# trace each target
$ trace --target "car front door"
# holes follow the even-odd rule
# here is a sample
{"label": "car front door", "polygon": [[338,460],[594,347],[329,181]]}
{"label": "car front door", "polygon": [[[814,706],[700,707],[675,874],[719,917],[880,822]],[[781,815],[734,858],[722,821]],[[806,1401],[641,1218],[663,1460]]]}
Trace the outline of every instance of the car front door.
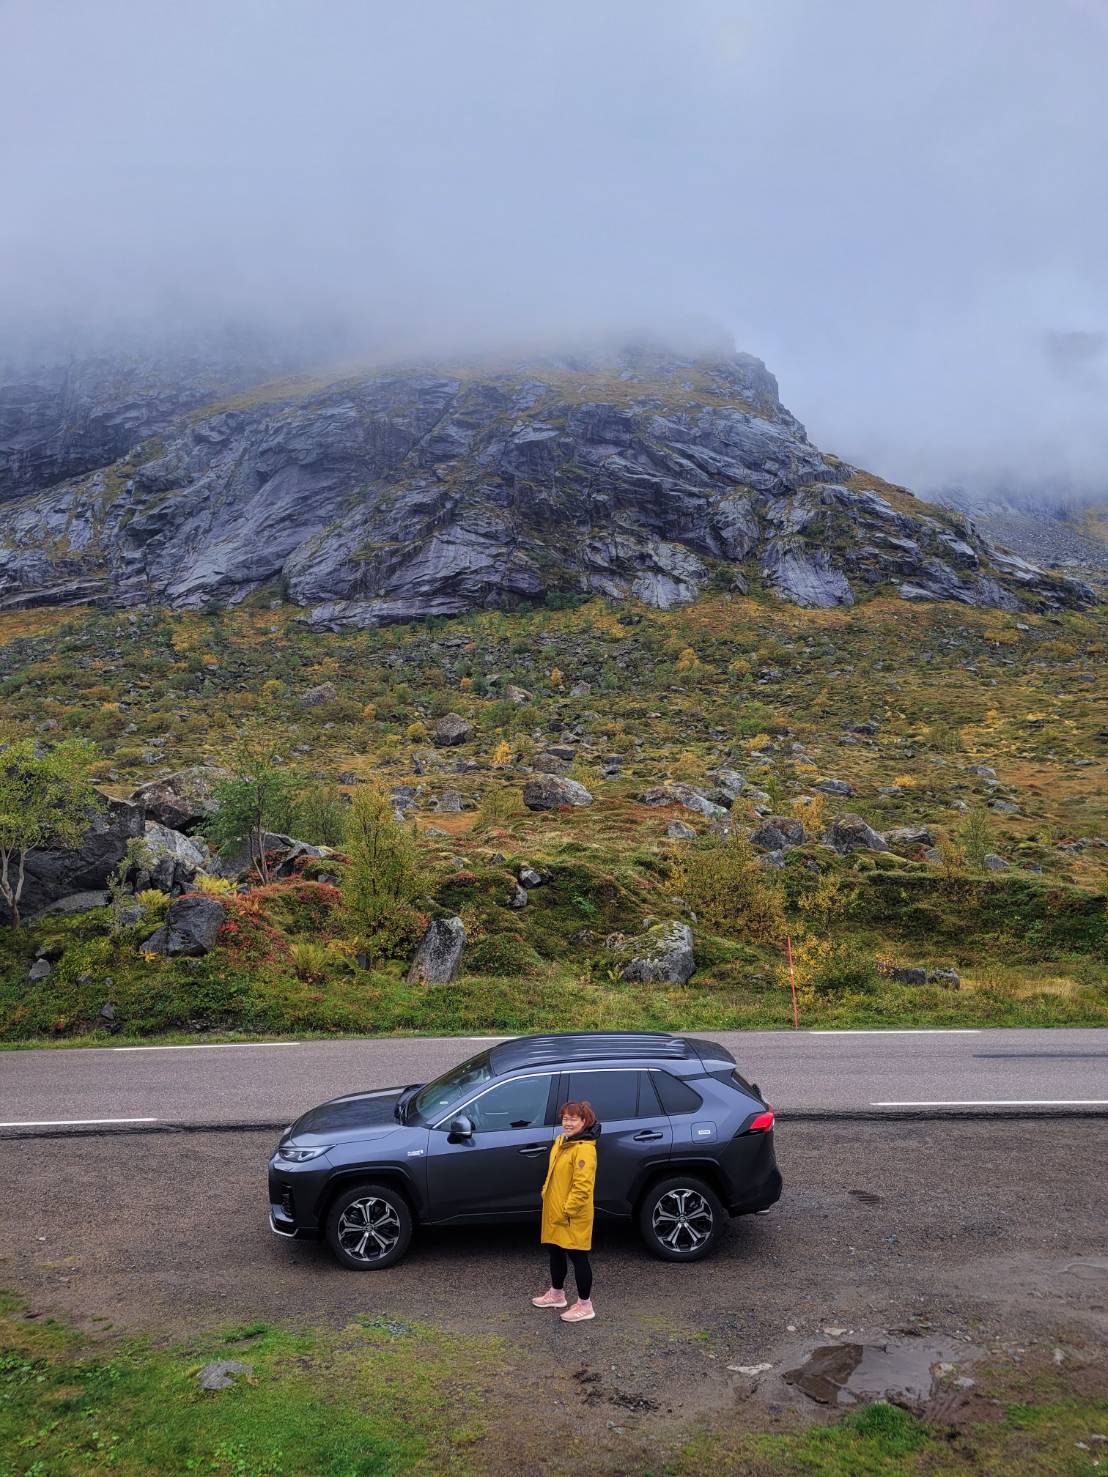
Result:
{"label": "car front door", "polygon": [[[538,1216],[541,1210],[541,1192],[555,1130],[552,1116],[554,1076],[550,1072],[520,1076],[497,1083],[455,1108],[429,1132],[427,1157],[428,1195],[433,1221]],[[470,1118],[474,1132],[466,1139],[451,1139],[450,1123],[461,1115]]]}
{"label": "car front door", "polygon": [[562,1074],[559,1104],[569,1101],[590,1103],[602,1128],[597,1144],[597,1174],[594,1204],[599,1212],[620,1215],[629,1214],[637,1187],[649,1168],[669,1159],[672,1148],[672,1129],[668,1118],[662,1111],[650,1079],[649,1072],[639,1068],[579,1070]]}

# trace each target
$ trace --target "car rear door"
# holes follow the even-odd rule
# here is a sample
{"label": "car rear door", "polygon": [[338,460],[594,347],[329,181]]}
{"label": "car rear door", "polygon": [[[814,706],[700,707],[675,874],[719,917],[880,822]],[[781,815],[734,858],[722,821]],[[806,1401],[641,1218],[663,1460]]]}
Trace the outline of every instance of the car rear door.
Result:
{"label": "car rear door", "polygon": [[[502,1080],[455,1108],[428,1133],[427,1189],[431,1220],[538,1216],[541,1211],[541,1192],[555,1131],[552,1113],[555,1073],[531,1073]],[[449,1123],[461,1114],[471,1118],[475,1133],[467,1140],[450,1142]]]}
{"label": "car rear door", "polygon": [[614,1215],[629,1215],[638,1186],[650,1168],[669,1159],[672,1147],[672,1129],[668,1118],[662,1111],[646,1069],[635,1067],[585,1069],[563,1072],[558,1097],[559,1106],[568,1101],[588,1101],[602,1126],[597,1145],[597,1175],[595,1202],[597,1212]]}

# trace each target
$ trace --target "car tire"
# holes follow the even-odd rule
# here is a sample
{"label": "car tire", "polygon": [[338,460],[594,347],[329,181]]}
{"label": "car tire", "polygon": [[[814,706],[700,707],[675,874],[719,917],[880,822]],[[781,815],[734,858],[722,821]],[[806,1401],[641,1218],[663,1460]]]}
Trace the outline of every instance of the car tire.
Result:
{"label": "car tire", "polygon": [[666,1177],[650,1187],[639,1209],[639,1228],[648,1250],[659,1259],[678,1262],[692,1262],[708,1256],[723,1235],[725,1211],[717,1195],[703,1179],[691,1174]]}
{"label": "car tire", "polygon": [[413,1233],[413,1217],[407,1201],[397,1189],[383,1183],[361,1183],[341,1192],[329,1208],[325,1224],[325,1238],[337,1261],[346,1268],[359,1271],[382,1270],[396,1264],[407,1252]]}

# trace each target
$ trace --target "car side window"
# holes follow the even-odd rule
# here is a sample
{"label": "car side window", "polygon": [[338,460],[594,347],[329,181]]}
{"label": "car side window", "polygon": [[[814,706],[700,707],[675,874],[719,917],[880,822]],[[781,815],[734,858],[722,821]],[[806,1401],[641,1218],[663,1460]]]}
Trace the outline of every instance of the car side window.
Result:
{"label": "car side window", "polygon": [[547,1103],[551,1081],[549,1074],[508,1080],[489,1090],[460,1111],[469,1116],[477,1133],[545,1126]]}
{"label": "car side window", "polygon": [[672,1076],[669,1072],[660,1069],[651,1074],[654,1085],[661,1100],[664,1111],[669,1115],[676,1115],[697,1112],[702,1106],[703,1100],[699,1094],[687,1084]]}
{"label": "car side window", "polygon": [[644,1089],[640,1094],[640,1080],[648,1075],[638,1070],[624,1070],[572,1072],[563,1080],[562,1101],[588,1101],[602,1124],[641,1117],[658,1117],[658,1107],[648,1081],[642,1084]]}

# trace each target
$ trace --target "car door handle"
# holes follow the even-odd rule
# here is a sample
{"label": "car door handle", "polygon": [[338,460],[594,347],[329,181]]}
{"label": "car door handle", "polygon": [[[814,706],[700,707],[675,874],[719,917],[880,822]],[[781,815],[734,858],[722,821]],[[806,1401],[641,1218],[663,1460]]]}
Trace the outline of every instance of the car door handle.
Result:
{"label": "car door handle", "polygon": [[537,1144],[524,1147],[519,1150],[520,1154],[526,1157],[536,1157],[549,1151],[549,1145],[543,1144]]}
{"label": "car door handle", "polygon": [[656,1130],[642,1130],[632,1135],[633,1141],[640,1142],[661,1140],[663,1137],[663,1132]]}

